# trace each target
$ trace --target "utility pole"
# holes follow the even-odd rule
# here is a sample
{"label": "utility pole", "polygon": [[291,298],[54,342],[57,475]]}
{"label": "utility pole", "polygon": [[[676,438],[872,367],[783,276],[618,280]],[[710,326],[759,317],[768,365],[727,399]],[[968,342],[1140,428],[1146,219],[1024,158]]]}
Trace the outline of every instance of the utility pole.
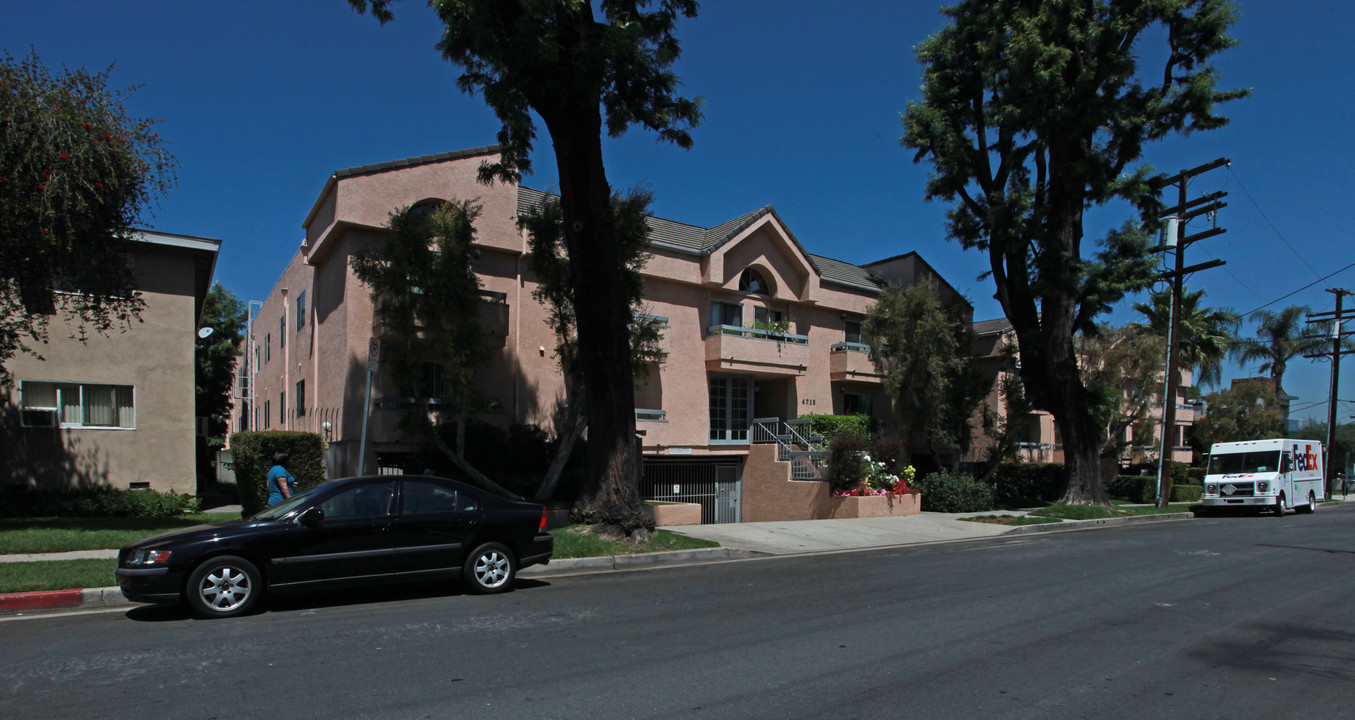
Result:
{"label": "utility pole", "polygon": [[1214,226],[1208,230],[1187,236],[1187,225],[1192,218],[1215,213],[1228,205],[1219,201],[1228,194],[1221,191],[1204,195],[1194,200],[1188,200],[1188,185],[1191,178],[1230,163],[1228,159],[1220,158],[1214,161],[1160,181],[1158,187],[1174,185],[1178,187],[1178,204],[1164,210],[1159,218],[1169,220],[1164,243],[1153,252],[1174,250],[1174,269],[1160,275],[1160,279],[1168,279],[1172,282],[1168,336],[1168,347],[1163,396],[1162,422],[1160,435],[1161,449],[1159,463],[1157,507],[1166,507],[1170,500],[1171,478],[1171,459],[1174,453],[1178,382],[1179,346],[1179,326],[1185,275],[1226,264],[1221,259],[1186,267],[1184,259],[1185,249],[1192,243],[1225,233],[1226,229],[1217,226],[1216,215]]}
{"label": "utility pole", "polygon": [[1341,328],[1343,319],[1355,319],[1355,310],[1344,311],[1342,301],[1344,296],[1354,294],[1350,290],[1338,289],[1326,289],[1335,296],[1335,311],[1328,313],[1311,313],[1307,315],[1307,324],[1331,322],[1332,349],[1328,352],[1303,356],[1307,358],[1330,357],[1332,364],[1329,393],[1328,425],[1324,453],[1324,467],[1326,496],[1331,497],[1333,483],[1335,473],[1331,463],[1336,433],[1340,356],[1355,353],[1355,349],[1342,349],[1342,336],[1354,335],[1355,331],[1342,332]]}

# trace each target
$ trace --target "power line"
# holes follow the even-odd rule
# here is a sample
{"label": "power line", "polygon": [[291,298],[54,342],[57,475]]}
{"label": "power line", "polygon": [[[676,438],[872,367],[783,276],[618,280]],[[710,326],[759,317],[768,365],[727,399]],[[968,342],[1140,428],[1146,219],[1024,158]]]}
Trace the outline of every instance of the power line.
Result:
{"label": "power line", "polygon": [[1265,213],[1243,183],[1238,175],[1228,166],[1228,172],[1230,177],[1237,180],[1239,186],[1261,216],[1280,240],[1315,276],[1318,274],[1306,260],[1289,242]]}
{"label": "power line", "polygon": [[1257,312],[1323,282],[1328,279],[1348,270],[1355,266],[1355,262],[1344,267],[1298,289],[1250,311],[1240,316],[1244,319]]}

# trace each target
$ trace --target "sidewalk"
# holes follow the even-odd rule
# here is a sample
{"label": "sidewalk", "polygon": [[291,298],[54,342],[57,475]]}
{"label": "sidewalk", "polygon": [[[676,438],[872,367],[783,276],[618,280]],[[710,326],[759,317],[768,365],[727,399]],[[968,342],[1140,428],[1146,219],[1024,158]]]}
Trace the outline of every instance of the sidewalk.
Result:
{"label": "sidewalk", "polygon": [[[1176,521],[1193,518],[1189,512],[1020,526],[1010,526],[968,521],[963,518],[986,515],[1026,515],[1027,510],[948,514],[928,512],[910,516],[894,517],[676,526],[661,528],[685,536],[720,542],[719,548],[605,557],[553,560],[549,565],[524,568],[518,577],[545,578],[668,565],[685,565],[772,556],[839,552],[971,540],[1028,533],[1073,531],[1120,525]],[[116,587],[103,588],[0,595],[0,616],[36,610],[130,606]],[[38,555],[0,555],[0,563],[85,558],[116,558],[118,550],[96,550]],[[1347,498],[1335,497],[1331,503],[1355,502],[1355,494]]]}

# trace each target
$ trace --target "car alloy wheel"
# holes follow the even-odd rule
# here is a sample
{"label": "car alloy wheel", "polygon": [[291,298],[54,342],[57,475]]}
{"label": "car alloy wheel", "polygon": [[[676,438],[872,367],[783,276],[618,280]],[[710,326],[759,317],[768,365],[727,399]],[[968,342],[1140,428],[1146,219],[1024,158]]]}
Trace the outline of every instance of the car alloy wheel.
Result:
{"label": "car alloy wheel", "polygon": [[253,607],[262,591],[259,570],[247,560],[233,556],[219,556],[208,560],[196,568],[189,578],[187,589],[187,597],[190,604],[197,613],[205,617],[229,617],[243,614]]}
{"label": "car alloy wheel", "polygon": [[503,592],[511,586],[516,572],[516,561],[508,548],[498,543],[488,543],[478,547],[469,555],[463,568],[463,573],[472,592],[484,594]]}

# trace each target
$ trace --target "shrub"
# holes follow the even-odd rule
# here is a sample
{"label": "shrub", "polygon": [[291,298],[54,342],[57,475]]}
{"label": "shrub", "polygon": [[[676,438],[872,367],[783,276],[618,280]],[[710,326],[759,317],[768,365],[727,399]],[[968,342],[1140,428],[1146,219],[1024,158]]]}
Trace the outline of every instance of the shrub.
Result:
{"label": "shrub", "polygon": [[843,435],[853,436],[860,440],[864,449],[871,437],[873,419],[866,415],[803,415],[799,419],[811,421],[811,434],[823,436],[831,445],[832,440]]}
{"label": "shrub", "polygon": [[324,439],[316,433],[288,431],[237,432],[231,436],[230,443],[243,517],[248,517],[266,507],[268,492],[266,485],[267,474],[272,465],[272,458],[276,452],[286,452],[289,456],[289,470],[297,481],[297,491],[302,492],[323,483],[326,479],[324,461]]}
{"label": "shrub", "polygon": [[1171,501],[1175,502],[1188,503],[1199,502],[1202,498],[1204,487],[1201,485],[1174,485],[1171,492]]}
{"label": "shrub", "polygon": [[120,490],[104,487],[57,492],[7,491],[3,494],[3,515],[13,517],[124,517],[158,519],[171,518],[198,510],[198,499],[188,494],[162,493],[150,490]]}
{"label": "shrub", "polygon": [[995,501],[1007,503],[1026,501],[1037,504],[1041,502],[1056,502],[1063,497],[1067,483],[1066,468],[1063,464],[1041,463],[1001,463],[995,470],[990,480]]}
{"label": "shrub", "polygon": [[908,466],[907,462],[907,444],[899,437],[893,434],[876,436],[870,444],[870,455],[872,459],[882,464],[887,471],[896,475],[902,474]]}
{"label": "shrub", "polygon": [[831,490],[841,491],[859,485],[865,477],[866,468],[863,456],[865,445],[863,440],[853,434],[843,434],[836,437],[830,442],[827,460],[829,485]]}
{"label": "shrub", "polygon": [[991,510],[993,506],[993,491],[987,484],[959,471],[948,470],[929,474],[914,485],[921,493],[922,510],[934,512],[978,512]]}

